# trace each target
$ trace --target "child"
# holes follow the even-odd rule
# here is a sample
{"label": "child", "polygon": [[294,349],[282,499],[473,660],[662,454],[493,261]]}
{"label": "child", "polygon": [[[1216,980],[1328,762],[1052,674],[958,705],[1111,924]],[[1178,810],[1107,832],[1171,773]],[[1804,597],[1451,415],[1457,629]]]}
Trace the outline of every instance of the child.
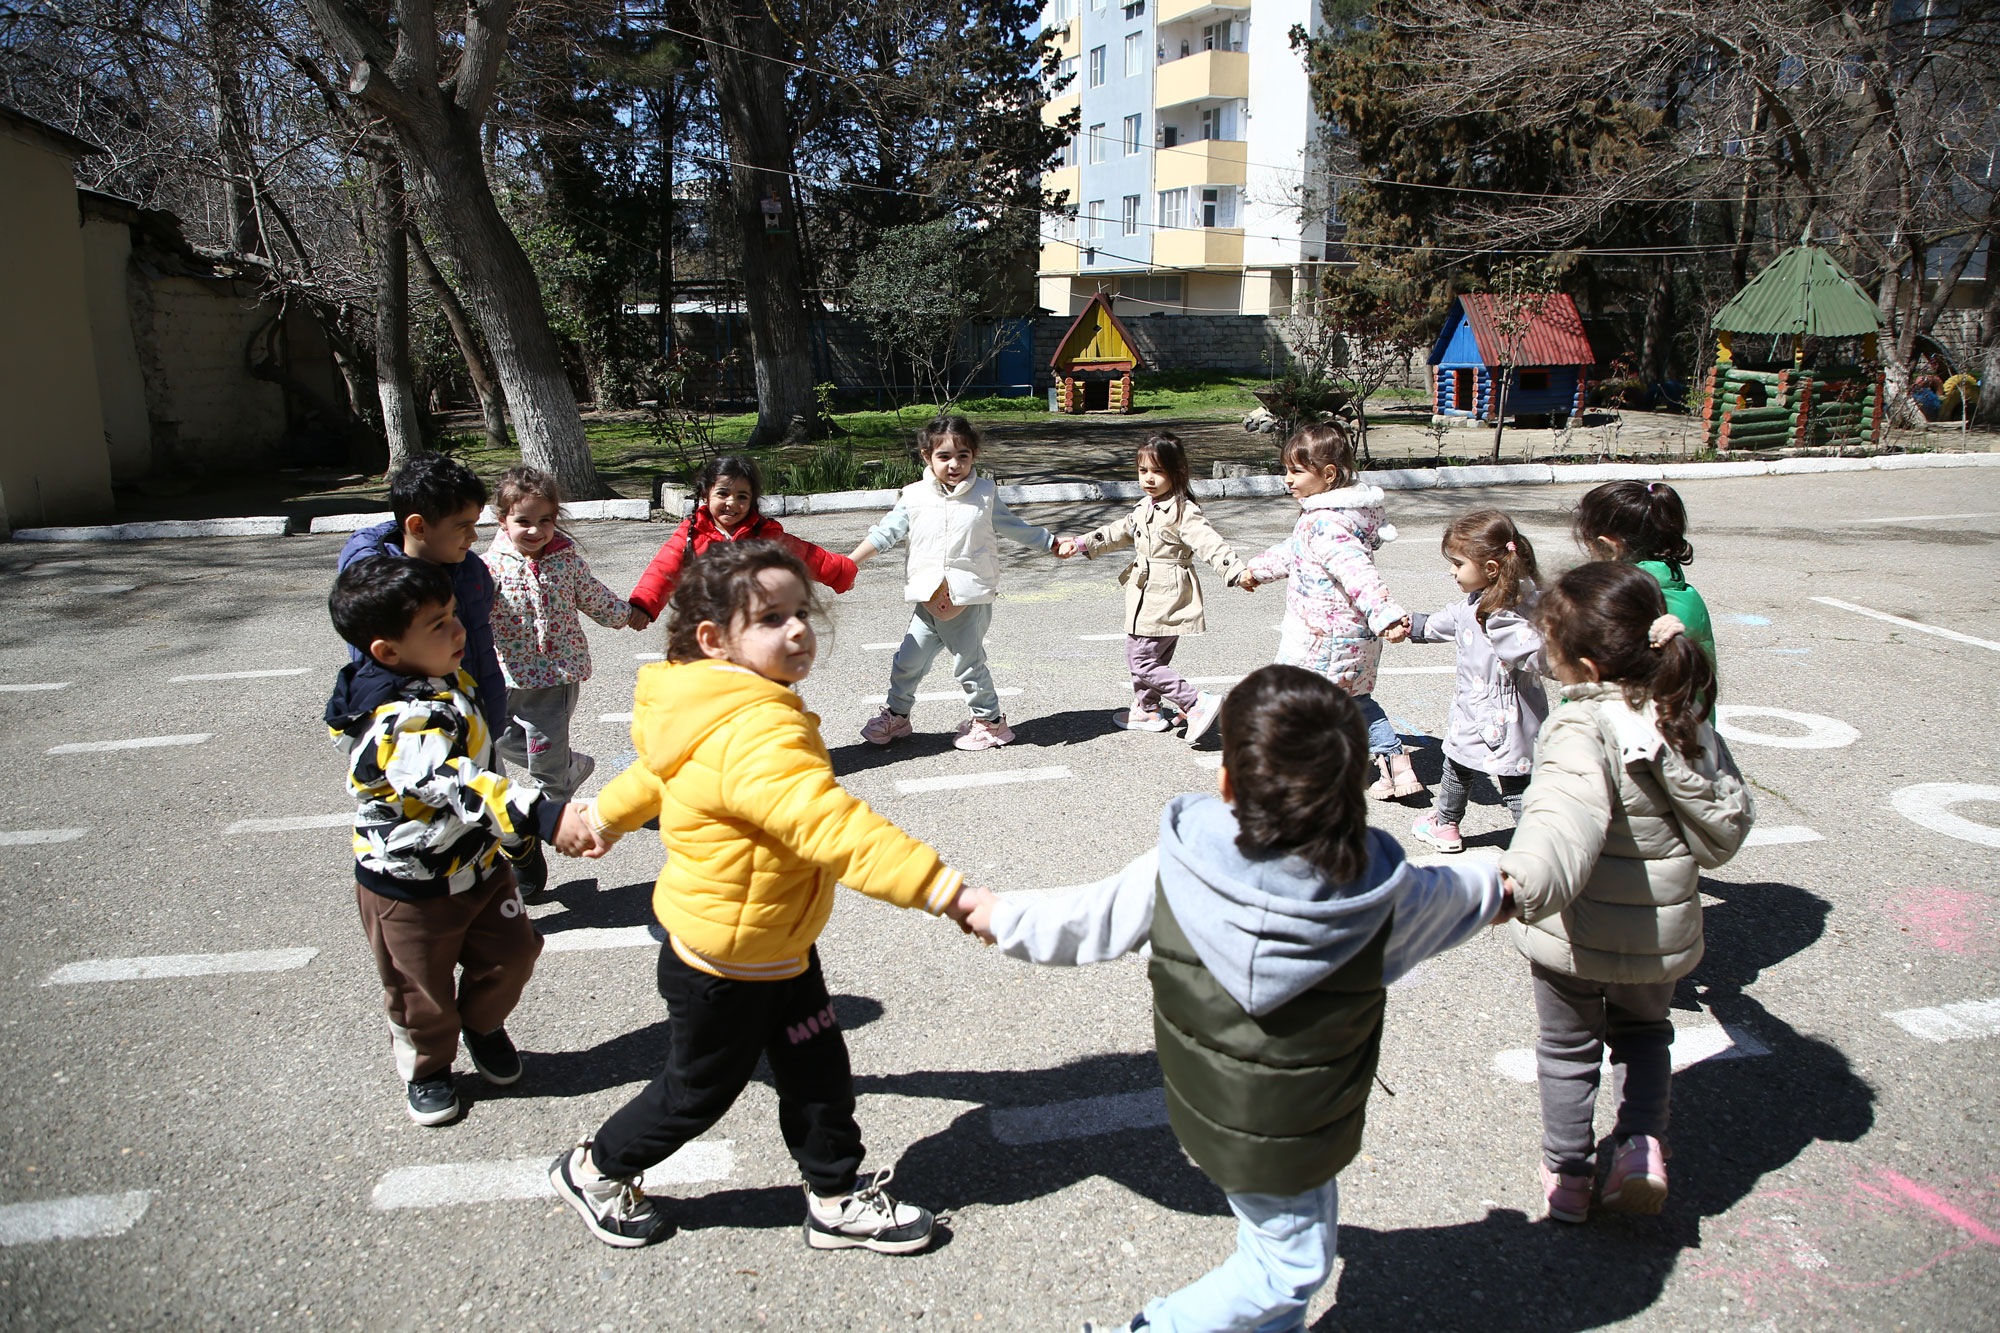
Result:
{"label": "child", "polygon": [[[529,779],[554,802],[565,803],[594,770],[595,758],[571,751],[570,731],[582,684],[591,673],[589,650],[578,615],[580,609],[608,628],[624,628],[639,612],[591,574],[574,540],[557,527],[562,498],[555,479],[535,468],[518,466],[501,475],[493,496],[501,526],[484,558],[495,584],[492,632],[508,690],[509,723],[495,743],[503,758],[526,769]],[[545,890],[548,870],[539,845],[516,870],[524,900],[533,901]]]}
{"label": "child", "polygon": [[1456,684],[1443,746],[1444,762],[1434,808],[1416,820],[1412,831],[1419,840],[1446,854],[1461,852],[1464,844],[1458,826],[1466,808],[1469,785],[1476,773],[1490,775],[1517,824],[1532,762],[1533,743],[1549,707],[1538,674],[1542,640],[1530,618],[1538,573],[1533,547],[1508,516],[1496,510],[1477,510],[1454,519],[1443,536],[1442,547],[1462,597],[1434,615],[1414,615],[1411,640],[1456,643]]}
{"label": "child", "polygon": [[1713,665],[1715,656],[1711,619],[1702,596],[1683,579],[1682,567],[1693,562],[1694,552],[1686,537],[1686,511],[1674,488],[1662,482],[1620,481],[1597,486],[1580,500],[1571,526],[1574,538],[1593,560],[1615,560],[1632,564],[1652,575],[1662,588],[1668,610],[1681,621],[1689,638],[1700,646]]}
{"label": "child", "polygon": [[[466,559],[477,536],[476,527],[488,494],[482,481],[462,465],[441,455],[423,454],[403,466],[388,481],[393,520],[356,531],[343,546],[337,566],[342,570],[364,555],[381,553],[449,566],[458,619],[466,634],[466,667],[477,683],[479,703],[489,727],[496,735],[508,725],[506,685],[495,650],[490,621],[494,599],[493,580],[483,561]],[[357,647],[350,657],[361,663],[366,653]]]}
{"label": "child", "polygon": [[1305,1307],[1331,1274],[1336,1245],[1338,1173],[1357,1155],[1383,1031],[1386,987],[1424,959],[1460,943],[1507,910],[1497,875],[1490,865],[1448,869],[1411,867],[1392,836],[1367,826],[1368,740],[1356,702],[1322,676],[1293,666],[1271,665],[1253,672],[1230,692],[1221,714],[1223,764],[1216,796],[1177,796],[1161,814],[1159,845],[1107,880],[1058,894],[971,894],[970,927],[1014,957],[1061,966],[1105,961],[1150,945],[1154,1024],[1170,1122],[1187,1155],[1222,1188],[1239,1222],[1235,1255],[1198,1281],[1148,1305],[1126,1328],[1194,1330],[1302,1328]]}
{"label": "child", "polygon": [[1278,661],[1320,672],[1353,695],[1366,723],[1379,774],[1367,793],[1378,801],[1420,795],[1425,792],[1384,710],[1372,697],[1383,640],[1398,642],[1408,637],[1410,614],[1393,600],[1373,563],[1372,552],[1397,534],[1384,520],[1381,489],[1356,483],[1352,442],[1343,426],[1331,422],[1304,426],[1288,439],[1281,454],[1288,489],[1301,504],[1301,515],[1290,538],[1253,559],[1238,586],[1251,587],[1290,577]]}
{"label": "child", "polygon": [[913,734],[909,719],[918,685],[941,650],[952,652],[955,674],[974,715],[957,729],[956,749],[979,750],[1002,746],[1016,738],[1001,712],[983,647],[997,593],[999,570],[996,534],[1068,559],[1075,544],[1020,519],[999,499],[993,481],[973,475],[981,436],[964,416],[939,417],[919,432],[918,449],[928,469],[923,477],[904,488],[894,508],[868,534],[850,556],[857,567],[909,537],[905,600],[917,604],[912,621],[893,659],[886,705],[860,729],[864,740],[881,746]]}
{"label": "child", "polygon": [[779,1097],[779,1129],[807,1180],[806,1243],[818,1249],[856,1247],[907,1254],[929,1243],[933,1216],[884,1193],[891,1169],[858,1179],[863,1152],[848,1054],[835,1018],[814,942],[830,917],[837,882],[898,905],[962,919],[960,874],[838,785],[817,723],[793,690],[811,671],[817,644],[810,618],[818,610],[803,561],[776,542],[719,545],[689,567],[673,596],[666,662],[640,668],[632,733],[639,760],[603,788],[587,815],[597,837],[557,845],[601,856],[614,838],[656,817],[667,852],[652,903],[670,938],[658,959],[658,986],[670,1009],[664,1072],[589,1137],[554,1160],[549,1179],[595,1235],[611,1246],[638,1247],[660,1236],[668,1223],[640,1189],[640,1176],[719,1120],[766,1057]]}
{"label": "child", "polygon": [[1515,942],[1530,961],[1539,1026],[1537,1056],[1543,1123],[1541,1176],[1550,1217],[1575,1224],[1586,1220],[1595,1168],[1594,1110],[1604,1049],[1609,1046],[1618,1105],[1613,1160],[1600,1197],[1606,1206],[1626,1212],[1657,1213],[1665,1199],[1672,998],[1676,980],[1694,969],[1704,952],[1698,875],[1727,861],[1743,843],[1754,821],[1750,794],[1726,747],[1708,724],[1714,668],[1666,605],[1654,577],[1619,563],[1596,563],[1573,569],[1542,595],[1538,609],[1549,664],[1564,690],[1537,739],[1533,778],[1513,841],[1498,863],[1518,904]]}
{"label": "child", "polygon": [[1113,715],[1117,725],[1130,729],[1165,732],[1170,724],[1160,711],[1162,699],[1174,705],[1186,722],[1186,739],[1192,744],[1208,731],[1221,707],[1220,696],[1194,689],[1171,665],[1181,635],[1205,632],[1203,597],[1191,564],[1197,555],[1233,584],[1243,572],[1241,561],[1209,524],[1190,494],[1187,454],[1175,435],[1159,432],[1136,455],[1139,484],[1145,494],[1131,515],[1103,526],[1075,541],[1076,549],[1090,559],[1099,551],[1134,546],[1134,560],[1119,576],[1127,590],[1126,653],[1135,691],[1131,708]]}
{"label": "child", "polygon": [[333,738],[347,751],[349,788],[357,800],[353,843],[357,902],[382,983],[397,1068],[406,1083],[408,1113],[420,1125],[444,1124],[459,1114],[451,1070],[461,1034],[477,1069],[493,1084],[511,1084],[521,1076],[521,1061],[503,1026],[531,975],[542,944],[518,897],[514,876],[501,855],[517,860],[567,821],[573,835],[586,832],[578,811],[490,770],[491,744],[475,681],[461,666],[468,633],[454,615],[451,577],[435,563],[398,557],[365,556],[340,571],[328,604],[335,628],[364,658],[341,669],[324,716]]}
{"label": "child", "polygon": [[775,540],[783,543],[804,561],[813,579],[839,594],[850,590],[856,578],[854,561],[785,532],[780,523],[759,513],[762,491],[760,472],[752,459],[726,455],[712,460],[697,473],[692,488],[696,507],[661,546],[632,592],[633,628],[643,629],[660,615],[689,560],[718,543],[746,540]]}

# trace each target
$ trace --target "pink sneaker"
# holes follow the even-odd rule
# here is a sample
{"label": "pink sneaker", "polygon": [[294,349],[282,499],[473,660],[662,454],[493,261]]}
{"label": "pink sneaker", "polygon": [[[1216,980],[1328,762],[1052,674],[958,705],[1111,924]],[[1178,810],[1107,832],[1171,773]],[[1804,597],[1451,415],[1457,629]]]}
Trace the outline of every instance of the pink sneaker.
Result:
{"label": "pink sneaker", "polygon": [[1015,733],[1007,726],[1003,716],[989,720],[977,718],[970,719],[959,727],[954,746],[961,750],[982,750],[1004,746],[1015,739]]}
{"label": "pink sneaker", "polygon": [[1621,1140],[1601,1196],[1604,1205],[1620,1212],[1651,1215],[1659,1214],[1669,1191],[1665,1164],[1667,1149],[1659,1140],[1650,1136],[1638,1135]]}
{"label": "pink sneaker", "polygon": [[1540,1168],[1549,1219],[1577,1224],[1585,1223],[1590,1203],[1591,1177],[1585,1174],[1557,1174],[1549,1169],[1544,1161]]}
{"label": "pink sneaker", "polygon": [[914,732],[908,717],[895,713],[886,706],[860,728],[860,734],[865,741],[877,745],[886,745],[895,740],[911,736]]}
{"label": "pink sneaker", "polygon": [[1418,839],[1441,853],[1453,854],[1463,852],[1464,844],[1457,824],[1441,822],[1434,810],[1419,817],[1412,826],[1412,833]]}
{"label": "pink sneaker", "polygon": [[1112,717],[1114,725],[1122,729],[1138,731],[1161,732],[1168,730],[1171,724],[1161,712],[1140,709],[1135,703],[1131,708],[1114,711]]}

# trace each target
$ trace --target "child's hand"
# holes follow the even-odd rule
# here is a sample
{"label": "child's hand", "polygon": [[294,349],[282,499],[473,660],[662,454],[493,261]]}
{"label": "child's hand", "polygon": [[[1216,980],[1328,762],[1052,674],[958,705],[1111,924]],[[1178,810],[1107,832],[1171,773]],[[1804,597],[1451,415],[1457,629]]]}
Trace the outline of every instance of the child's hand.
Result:
{"label": "child's hand", "polygon": [[1380,636],[1387,642],[1396,643],[1408,640],[1410,635],[1412,622],[1410,618],[1406,617],[1385,629]]}
{"label": "child's hand", "polygon": [[1239,589],[1246,592],[1254,592],[1259,585],[1258,580],[1246,569],[1239,577],[1235,585]]}
{"label": "child's hand", "polygon": [[966,887],[948,911],[960,925],[961,929],[980,938],[983,943],[990,945],[995,942],[991,929],[991,917],[998,898],[989,889]]}
{"label": "child's hand", "polygon": [[1077,544],[1075,540],[1070,538],[1058,538],[1054,544],[1053,551],[1057,558],[1067,560],[1077,553]]}
{"label": "child's hand", "polygon": [[1070,539],[1074,553],[1080,555],[1087,560],[1093,559],[1092,547],[1089,542],[1082,538]]}
{"label": "child's hand", "polygon": [[632,604],[628,623],[628,627],[636,631],[643,631],[652,623],[653,617],[643,609],[636,604]]}
{"label": "child's hand", "polygon": [[1492,924],[1499,924],[1518,916],[1518,884],[1509,876],[1503,873],[1501,879],[1503,890],[1503,898],[1500,906],[1492,920]]}
{"label": "child's hand", "polygon": [[589,859],[602,858],[616,843],[595,830],[587,814],[588,806],[572,801],[564,807],[553,844],[556,850],[564,855]]}

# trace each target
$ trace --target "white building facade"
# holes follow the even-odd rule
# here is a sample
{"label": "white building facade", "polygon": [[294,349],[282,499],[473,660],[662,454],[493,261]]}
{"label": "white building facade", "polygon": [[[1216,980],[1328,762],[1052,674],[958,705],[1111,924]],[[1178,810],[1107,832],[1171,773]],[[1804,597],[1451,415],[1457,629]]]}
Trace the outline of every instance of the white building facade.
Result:
{"label": "white building facade", "polygon": [[1044,214],[1038,269],[1040,305],[1058,314],[1074,314],[1099,290],[1117,294],[1121,314],[1283,315],[1310,269],[1326,259],[1327,199],[1307,193],[1307,163],[1317,155],[1321,130],[1311,107],[1303,56],[1289,45],[1293,25],[1320,28],[1318,0],[1051,0],[1043,16],[1073,81],[1043,109],[1050,122],[1075,107],[1081,123],[1059,166],[1045,175],[1044,187],[1065,197],[1064,212]]}

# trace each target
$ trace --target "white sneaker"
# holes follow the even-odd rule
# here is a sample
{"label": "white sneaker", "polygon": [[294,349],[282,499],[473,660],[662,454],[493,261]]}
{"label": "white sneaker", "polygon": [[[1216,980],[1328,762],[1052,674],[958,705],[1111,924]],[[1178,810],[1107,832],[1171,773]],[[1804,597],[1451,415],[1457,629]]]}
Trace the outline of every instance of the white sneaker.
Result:
{"label": "white sneaker", "polygon": [[1192,746],[1210,729],[1217,719],[1223,701],[1222,697],[1203,690],[1199,695],[1197,703],[1186,715],[1187,726],[1185,738]]}
{"label": "white sneaker", "polygon": [[1135,705],[1127,709],[1113,711],[1112,718],[1114,725],[1122,729],[1149,732],[1163,732],[1169,730],[1172,724],[1161,712],[1142,710]]}
{"label": "white sneaker", "polygon": [[893,1167],[876,1172],[865,1186],[858,1181],[854,1193],[823,1199],[806,1186],[807,1208],[805,1235],[808,1246],[815,1249],[864,1248],[891,1254],[911,1253],[928,1246],[935,1225],[932,1213],[920,1207],[895,1201],[883,1188],[893,1176]]}
{"label": "white sneaker", "polygon": [[604,1177],[587,1168],[591,1141],[587,1139],[555,1158],[548,1176],[558,1196],[574,1207],[592,1233],[608,1245],[621,1248],[639,1248],[653,1241],[666,1231],[666,1221],[640,1187],[638,1179]]}

